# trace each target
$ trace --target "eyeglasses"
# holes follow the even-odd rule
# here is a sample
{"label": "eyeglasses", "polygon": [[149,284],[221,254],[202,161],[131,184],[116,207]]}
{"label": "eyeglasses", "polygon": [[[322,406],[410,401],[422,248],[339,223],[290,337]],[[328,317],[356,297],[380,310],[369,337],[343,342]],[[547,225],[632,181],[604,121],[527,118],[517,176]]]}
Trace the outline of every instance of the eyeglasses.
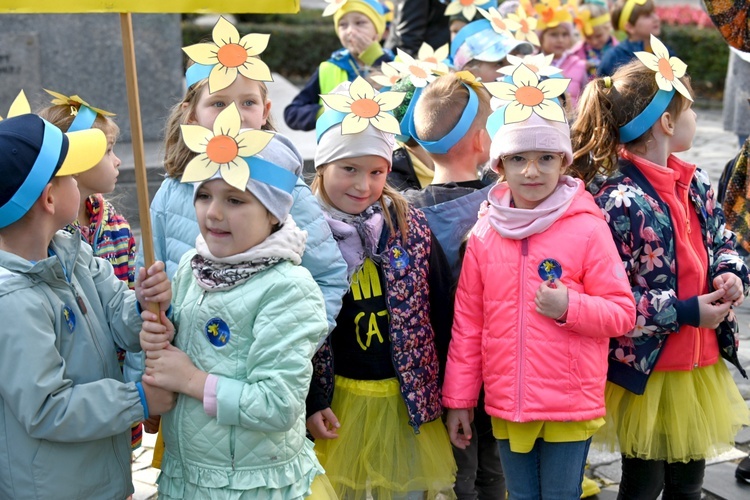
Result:
{"label": "eyeglasses", "polygon": [[548,172],[560,169],[563,161],[564,155],[560,153],[544,153],[536,157],[529,157],[518,154],[514,154],[501,157],[503,167],[508,170],[519,171],[525,171],[533,162],[540,172]]}

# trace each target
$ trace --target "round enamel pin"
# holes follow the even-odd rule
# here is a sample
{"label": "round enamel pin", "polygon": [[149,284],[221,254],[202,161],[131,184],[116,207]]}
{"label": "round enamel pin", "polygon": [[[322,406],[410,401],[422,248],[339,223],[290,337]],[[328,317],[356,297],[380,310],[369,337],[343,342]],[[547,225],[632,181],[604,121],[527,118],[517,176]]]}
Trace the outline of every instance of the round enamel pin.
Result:
{"label": "round enamel pin", "polygon": [[410,258],[408,254],[401,246],[395,245],[390,249],[389,256],[390,263],[392,268],[400,270],[405,268],[409,264]]}
{"label": "round enamel pin", "polygon": [[74,330],[76,325],[76,319],[75,315],[73,311],[69,306],[65,305],[63,308],[62,313],[63,318],[71,334]]}
{"label": "round enamel pin", "polygon": [[218,347],[223,347],[229,342],[230,336],[230,331],[228,325],[221,318],[211,318],[206,324],[205,329],[205,333],[210,343]]}
{"label": "round enamel pin", "polygon": [[547,281],[556,279],[560,279],[562,275],[562,267],[560,263],[554,259],[550,258],[546,258],[540,263],[538,267],[538,271],[539,275],[543,281]]}

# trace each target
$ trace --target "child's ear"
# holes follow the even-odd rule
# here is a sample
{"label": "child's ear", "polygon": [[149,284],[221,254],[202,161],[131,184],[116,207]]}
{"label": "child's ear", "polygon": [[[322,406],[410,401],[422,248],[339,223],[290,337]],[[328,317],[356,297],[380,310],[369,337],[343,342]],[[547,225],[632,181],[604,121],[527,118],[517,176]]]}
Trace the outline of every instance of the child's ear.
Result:
{"label": "child's ear", "polygon": [[37,202],[44,212],[54,216],[55,209],[54,206],[54,193],[52,192],[53,186],[52,182],[47,183],[40,196]]}
{"label": "child's ear", "polygon": [[673,136],[675,132],[675,121],[672,116],[670,112],[664,112],[660,117],[658,123],[663,133],[668,136]]}
{"label": "child's ear", "polygon": [[264,102],[263,123],[262,125],[265,126],[270,115],[270,111],[272,102],[271,100],[267,98],[265,104]]}
{"label": "child's ear", "polygon": [[489,139],[489,135],[487,131],[484,127],[478,127],[475,133],[472,141],[475,151],[481,153],[485,153],[485,144],[487,143],[487,139]]}

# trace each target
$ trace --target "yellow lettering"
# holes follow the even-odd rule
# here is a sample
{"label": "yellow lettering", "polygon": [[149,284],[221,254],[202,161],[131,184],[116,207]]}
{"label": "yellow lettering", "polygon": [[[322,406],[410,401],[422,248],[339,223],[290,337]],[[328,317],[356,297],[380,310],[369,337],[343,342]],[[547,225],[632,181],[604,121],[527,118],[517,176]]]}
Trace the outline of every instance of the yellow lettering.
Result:
{"label": "yellow lettering", "polygon": [[375,314],[371,313],[369,319],[369,326],[368,330],[367,335],[368,336],[366,345],[369,348],[373,336],[377,336],[381,344],[383,343],[383,339],[378,327],[377,323],[377,319]]}
{"label": "yellow lettering", "polygon": [[387,310],[383,310],[376,313],[369,313],[368,324],[367,338],[364,344],[360,332],[360,322],[364,317],[366,313],[362,312],[358,313],[355,318],[355,331],[357,342],[362,350],[366,350],[370,347],[373,337],[377,337],[381,344],[385,343],[377,323],[377,317],[387,316],[388,314]]}
{"label": "yellow lettering", "polygon": [[[363,312],[359,312],[355,318],[355,332],[358,344],[359,344],[362,350],[367,350],[367,348],[363,343],[360,337],[359,320],[366,314]],[[368,345],[369,347],[369,342]]]}
{"label": "yellow lettering", "polygon": [[355,272],[352,282],[352,292],[355,300],[358,301],[364,298],[368,299],[372,297],[377,297],[382,295],[379,273],[374,263],[369,259],[365,259],[363,266]]}

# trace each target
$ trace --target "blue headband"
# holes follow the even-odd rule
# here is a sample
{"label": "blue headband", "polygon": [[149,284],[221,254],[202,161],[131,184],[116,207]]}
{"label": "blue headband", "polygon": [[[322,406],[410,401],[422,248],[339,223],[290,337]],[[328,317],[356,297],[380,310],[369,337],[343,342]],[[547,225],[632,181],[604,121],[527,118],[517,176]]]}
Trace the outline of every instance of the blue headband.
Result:
{"label": "blue headband", "polygon": [[413,115],[415,106],[421,94],[424,87],[416,87],[413,94],[406,111],[400,122],[401,135],[408,137],[411,137],[410,125],[413,121]]}
{"label": "blue headband", "polygon": [[494,30],[489,20],[485,19],[474,21],[467,24],[459,31],[451,42],[450,47],[450,58],[452,61],[459,47],[465,43],[467,39],[476,34],[487,29],[495,31]]}
{"label": "blue headband", "polygon": [[318,144],[323,134],[332,127],[341,123],[348,114],[331,109],[327,109],[318,119],[316,122],[316,141]]}
{"label": "blue headband", "polygon": [[297,176],[293,173],[275,164],[257,156],[242,157],[248,164],[250,172],[250,179],[258,181],[279,189],[287,193],[291,194],[297,182]]}
{"label": "blue headband", "polygon": [[85,105],[81,105],[78,109],[76,116],[68,129],[68,132],[72,132],[90,129],[93,125],[97,116],[97,112]]}
{"label": "blue headband", "polygon": [[[437,154],[445,154],[467,133],[477,114],[479,100],[475,91],[468,85],[464,84],[469,93],[469,99],[458,122],[453,129],[440,139],[435,141],[425,141],[418,138],[415,128],[413,116],[413,109],[408,121],[409,133],[414,140],[430,153]],[[416,92],[409,107],[416,101]]]}
{"label": "blue headband", "polygon": [[186,81],[186,85],[188,89],[194,84],[204,79],[208,78],[211,72],[215,65],[206,65],[195,63],[188,67],[185,73]]}
{"label": "blue headband", "polygon": [[675,89],[673,87],[670,91],[666,91],[659,89],[651,101],[641,113],[625,125],[619,128],[620,143],[625,144],[638,138],[651,128],[665,111],[670,103],[675,93]]}
{"label": "blue headband", "polygon": [[29,210],[37,200],[46,185],[53,177],[62,150],[63,140],[63,134],[60,129],[44,120],[44,133],[40,150],[32,167],[22,184],[7,203],[0,207],[0,228],[6,227],[22,218]]}

